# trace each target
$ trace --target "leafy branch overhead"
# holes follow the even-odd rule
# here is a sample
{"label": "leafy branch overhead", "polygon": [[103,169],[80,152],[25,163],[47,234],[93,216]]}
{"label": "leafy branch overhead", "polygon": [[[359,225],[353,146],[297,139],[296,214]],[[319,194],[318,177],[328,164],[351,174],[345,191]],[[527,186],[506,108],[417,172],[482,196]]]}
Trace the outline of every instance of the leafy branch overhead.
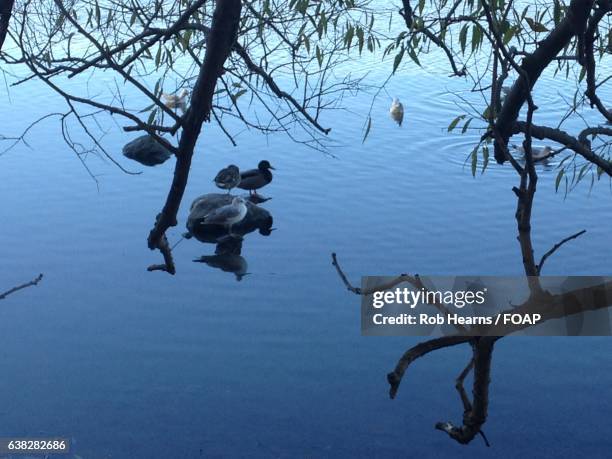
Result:
{"label": "leafy branch overhead", "polygon": [[[483,171],[488,163],[489,147],[492,143],[494,157],[500,164],[508,161],[510,136],[525,133],[526,123],[518,114],[526,107],[528,90],[535,88],[544,69],[550,68],[556,76],[576,80],[576,92],[568,101],[566,112],[554,126],[530,125],[534,138],[556,144],[556,151],[566,153],[560,164],[557,179],[573,186],[589,175],[592,183],[603,174],[612,175],[610,129],[604,124],[612,122],[612,113],[597,95],[603,86],[612,82],[608,71],[612,52],[611,0],[600,0],[528,2],[520,4],[509,0],[467,1],[417,1],[403,0],[399,13],[405,26],[385,48],[385,54],[395,54],[392,66],[394,74],[402,69],[408,55],[413,64],[420,65],[433,49],[440,49],[446,57],[450,76],[465,78],[471,83],[473,91],[481,93],[485,102],[483,110],[469,103],[464,104],[469,111],[451,120],[448,128],[449,132],[460,128],[463,134],[471,128],[485,130],[481,143],[470,155],[473,175],[481,155]],[[600,122],[590,123],[581,131],[572,134],[563,129],[584,106],[591,106]],[[545,99],[538,108],[548,110]]]}
{"label": "leafy branch overhead", "polygon": [[[108,3],[96,0],[75,2],[17,2],[9,31],[9,40],[16,45],[6,49],[2,57],[5,63],[26,65],[30,72],[17,82],[16,87],[37,77],[76,106],[72,115],[82,117],[88,107],[124,117],[126,131],[145,131],[170,147],[164,135],[174,135],[181,129],[184,117],[165,104],[161,94],[193,88],[206,50],[212,19],[214,3],[203,0],[185,2],[152,0]],[[323,148],[321,135],[330,131],[320,120],[323,113],[334,108],[343,91],[354,89],[359,80],[347,76],[339,81],[331,71],[346,59],[345,48],[373,49],[375,39],[369,34],[374,14],[366,12],[353,17],[363,6],[355,2],[253,1],[244,3],[235,39],[215,92],[211,118],[233,143],[241,125],[267,133],[281,132],[316,148]],[[65,85],[64,80],[89,79],[98,74],[110,75],[114,88],[93,98],[85,91],[77,92],[78,85]],[[345,42],[348,29],[357,38]]]}
{"label": "leafy branch overhead", "polygon": [[[539,278],[545,262],[565,244],[585,234],[584,229],[560,240],[537,261],[532,241],[532,214],[538,179],[537,162],[565,151],[572,152],[560,162],[556,183],[557,189],[573,168],[572,185],[579,183],[590,170],[592,181],[602,175],[612,176],[610,157],[612,130],[606,123],[611,121],[610,107],[603,105],[599,94],[601,87],[612,79],[609,74],[598,75],[597,68],[608,68],[612,45],[610,26],[612,2],[608,0],[572,0],[566,3],[555,0],[526,6],[520,11],[512,1],[494,0],[439,2],[422,0],[415,6],[408,0],[403,0],[399,13],[406,27],[384,51],[388,54],[396,52],[391,72],[398,74],[407,54],[418,65],[425,61],[432,47],[440,48],[447,58],[451,76],[466,78],[485,103],[484,111],[466,102],[472,112],[456,116],[448,126],[448,133],[458,129],[465,133],[475,121],[481,123],[483,134],[470,155],[472,174],[476,174],[480,150],[483,158],[483,170],[487,167],[490,147],[496,160],[500,165],[508,162],[517,173],[518,183],[512,190],[516,198],[516,219],[521,260],[530,291],[528,302],[542,303],[546,312],[569,313],[564,306],[557,308],[553,306],[563,295],[553,295],[544,289]],[[413,361],[433,351],[469,342],[472,349],[472,357],[455,381],[463,409],[462,423],[440,422],[435,426],[457,442],[467,444],[479,435],[490,445],[482,429],[487,420],[492,357],[497,336],[477,337],[446,336],[423,342],[407,350],[391,373],[387,374],[391,398],[395,398],[404,374]],[[534,123],[534,114],[549,101],[537,101],[535,87],[546,69],[553,69],[555,75],[576,79],[577,89],[565,115],[553,127]],[[336,255],[332,253],[332,262],[346,289],[361,296],[390,289],[401,283],[411,284],[415,289],[425,288],[418,275],[402,274],[391,280],[364,290],[353,286],[339,265]],[[612,285],[608,282],[593,288],[598,293],[570,292],[573,304],[578,304],[577,298],[600,298],[598,307],[607,308],[606,296]],[[563,125],[573,114],[586,124],[576,133],[568,132]],[[521,138],[521,162],[512,155],[510,140],[514,136]],[[534,138],[556,144],[556,149],[543,148],[543,154],[533,146]],[[473,397],[471,401],[463,386],[466,376],[473,373]],[[589,118],[599,120],[588,123],[579,110],[584,105],[593,112]],[[523,305],[513,306],[513,311],[520,311]],[[372,125],[368,120],[367,133]]]}

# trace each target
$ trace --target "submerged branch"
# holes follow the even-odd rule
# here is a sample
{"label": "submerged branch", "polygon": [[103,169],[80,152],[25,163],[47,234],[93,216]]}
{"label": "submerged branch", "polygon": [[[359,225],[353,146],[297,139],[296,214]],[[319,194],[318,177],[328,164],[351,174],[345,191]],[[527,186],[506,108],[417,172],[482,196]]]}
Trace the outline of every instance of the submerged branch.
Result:
{"label": "submerged branch", "polygon": [[420,288],[422,285],[418,276],[411,276],[404,274],[402,274],[391,280],[367,289],[363,289],[352,285],[343,271],[338,262],[336,253],[332,253],[332,264],[336,269],[339,276],[348,290],[358,295],[366,296],[378,291],[382,291],[390,289],[402,283],[406,282]]}
{"label": "submerged branch", "polygon": [[453,439],[462,444],[466,444],[472,441],[476,435],[481,434],[487,446],[490,444],[481,429],[487,418],[488,412],[491,364],[494,344],[498,337],[482,337],[476,339],[473,343],[473,369],[474,373],[473,390],[473,402],[469,409],[464,412],[463,421],[462,426],[455,426],[450,421],[446,422],[440,422],[435,425],[436,429],[444,431]]}
{"label": "submerged branch", "polygon": [[577,238],[586,233],[586,230],[582,230],[564,239],[557,243],[548,251],[543,255],[537,267],[538,274],[540,274],[544,264],[547,259],[558,250],[561,246],[570,241]]}
{"label": "submerged branch", "polygon": [[42,279],[44,274],[40,273],[36,278],[31,281],[25,283],[12,288],[8,290],[3,293],[0,293],[0,300],[4,299],[8,296],[18,291],[32,286],[36,286]]}
{"label": "submerged branch", "polygon": [[396,397],[398,389],[405,372],[411,364],[417,359],[431,352],[439,349],[469,342],[475,338],[468,336],[447,336],[429,340],[418,344],[405,352],[398,362],[394,370],[387,375],[387,380],[390,385],[390,389],[389,394],[392,399]]}

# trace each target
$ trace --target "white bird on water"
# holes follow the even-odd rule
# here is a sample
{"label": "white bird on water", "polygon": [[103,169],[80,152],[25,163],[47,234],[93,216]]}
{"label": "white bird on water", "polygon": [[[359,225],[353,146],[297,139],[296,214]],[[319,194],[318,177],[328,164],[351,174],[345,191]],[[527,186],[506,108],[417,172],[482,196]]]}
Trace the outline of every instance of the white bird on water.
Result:
{"label": "white bird on water", "polygon": [[247,207],[245,201],[242,197],[234,197],[231,203],[220,207],[207,214],[202,221],[201,224],[208,224],[219,225],[228,227],[228,231],[231,235],[231,229],[233,225],[242,221],[245,217],[247,213]]}
{"label": "white bird on water", "polygon": [[[543,160],[547,158],[553,154],[553,150],[549,145],[544,147],[532,147],[532,156],[533,160],[538,161]],[[524,157],[525,155],[525,150],[523,146],[518,147],[513,145]]]}
{"label": "white bird on water", "polygon": [[163,100],[164,104],[167,107],[171,109],[180,108],[184,113],[187,108],[187,96],[189,95],[189,91],[184,88],[180,93],[176,94],[172,94],[162,93],[161,96]]}
{"label": "white bird on water", "polygon": [[393,100],[389,111],[391,118],[401,126],[403,121],[404,113],[404,109],[402,104],[398,98],[393,98]]}

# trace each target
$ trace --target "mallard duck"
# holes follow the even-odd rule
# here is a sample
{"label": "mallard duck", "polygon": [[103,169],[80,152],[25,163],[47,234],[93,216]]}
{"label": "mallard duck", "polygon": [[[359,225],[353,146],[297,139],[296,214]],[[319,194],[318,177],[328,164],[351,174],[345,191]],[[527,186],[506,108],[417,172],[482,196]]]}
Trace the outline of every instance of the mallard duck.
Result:
{"label": "mallard duck", "polygon": [[404,113],[404,109],[402,104],[398,98],[394,98],[389,111],[391,118],[401,126],[403,121]]}
{"label": "mallard duck", "polygon": [[271,182],[273,177],[270,169],[274,170],[274,169],[267,160],[263,160],[258,164],[258,168],[246,171],[240,174],[240,182],[237,186],[242,189],[247,190],[251,193],[253,191],[263,187]]}
{"label": "mallard duck", "polygon": [[244,199],[240,197],[234,197],[230,204],[219,207],[208,214],[202,219],[201,224],[219,225],[228,227],[228,231],[231,235],[231,229],[232,225],[241,222],[245,217],[247,213],[247,208]]}
{"label": "mallard duck", "polygon": [[172,94],[162,93],[161,96],[163,100],[164,104],[167,107],[171,109],[180,108],[185,113],[187,106],[187,96],[189,95],[189,91],[187,89],[183,89],[180,93],[176,94]]}
{"label": "mallard duck", "polygon": [[214,179],[214,181],[217,187],[228,190],[228,194],[231,189],[236,187],[240,182],[241,178],[240,173],[238,167],[232,164],[225,168],[220,171],[219,172]]}

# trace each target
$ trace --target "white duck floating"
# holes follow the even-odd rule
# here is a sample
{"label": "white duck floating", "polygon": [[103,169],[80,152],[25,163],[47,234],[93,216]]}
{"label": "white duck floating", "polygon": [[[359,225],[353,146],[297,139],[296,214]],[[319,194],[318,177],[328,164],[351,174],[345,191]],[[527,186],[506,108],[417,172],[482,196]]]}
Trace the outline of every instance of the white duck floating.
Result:
{"label": "white duck floating", "polygon": [[[540,161],[544,160],[549,157],[554,153],[553,149],[549,146],[542,147],[532,147],[532,158],[536,161]],[[515,149],[521,153],[524,158],[525,154],[525,150],[523,146],[518,147],[514,146]]]}
{"label": "white duck floating", "polygon": [[402,104],[398,98],[394,98],[389,111],[391,118],[401,126],[403,121],[404,115],[404,109]]}

